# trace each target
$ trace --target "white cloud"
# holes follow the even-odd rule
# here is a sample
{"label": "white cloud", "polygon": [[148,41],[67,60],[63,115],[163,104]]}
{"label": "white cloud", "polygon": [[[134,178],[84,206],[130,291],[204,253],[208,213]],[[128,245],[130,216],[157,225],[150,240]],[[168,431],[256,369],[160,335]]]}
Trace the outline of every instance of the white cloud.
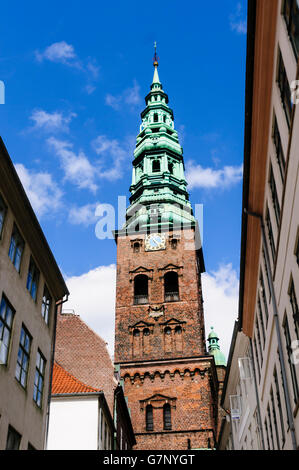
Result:
{"label": "white cloud", "polygon": [[62,204],[62,192],[50,174],[45,172],[36,172],[28,170],[23,164],[16,164],[15,167],[19,177],[23,185],[27,195],[35,212],[38,217],[41,217],[46,214],[51,214],[59,209]]}
{"label": "white cloud", "polygon": [[141,97],[139,91],[140,91],[140,87],[135,79],[133,86],[126,89],[120,94],[115,96],[108,93],[105,98],[105,103],[109,106],[116,110],[121,109],[124,105],[128,105],[132,107],[138,106],[141,102]]}
{"label": "white cloud", "polygon": [[43,52],[36,51],[36,57],[39,62],[44,60],[48,60],[52,62],[59,62],[71,66],[78,66],[77,57],[73,45],[69,44],[64,41],[60,41],[62,42],[57,42],[52,44],[46,48]]}
{"label": "white cloud", "polygon": [[111,355],[113,355],[114,349],[114,328],[115,300],[116,268],[114,264],[107,266],[101,266],[79,276],[75,276],[66,278],[66,283],[70,292],[70,296],[68,302],[64,304],[63,309],[72,309],[98,334],[108,343],[108,349]]}
{"label": "white cloud", "polygon": [[50,113],[41,109],[36,109],[31,114],[30,118],[34,123],[33,130],[44,130],[48,132],[53,132],[57,131],[68,132],[69,128],[68,126],[72,118],[76,117],[76,113],[69,113],[65,115],[61,112],[57,112],[57,111]]}
{"label": "white cloud", "polygon": [[191,160],[186,166],[186,179],[188,183],[190,189],[195,188],[206,188],[204,189],[213,188],[227,188],[238,183],[242,180],[243,170],[243,166],[226,166],[221,169],[216,169],[208,167],[204,168],[200,165],[196,165]]}
{"label": "white cloud", "polygon": [[88,94],[93,93],[96,88],[94,82],[98,79],[99,73],[99,67],[95,59],[90,57],[86,59],[80,59],[76,53],[74,46],[64,41],[60,41],[52,44],[45,48],[44,52],[35,51],[35,55],[38,62],[42,62],[45,60],[55,63],[61,63],[69,67],[79,70],[85,74],[87,79],[87,83],[84,89]]}
{"label": "white cloud", "polygon": [[95,214],[96,207],[100,203],[96,202],[98,203],[88,204],[80,207],[76,206],[71,207],[68,217],[69,222],[74,225],[81,225],[88,226],[94,224],[98,219],[98,218]]}
{"label": "white cloud", "polygon": [[219,267],[218,271],[202,274],[202,284],[204,304],[205,328],[207,338],[212,325],[221,340],[219,342],[221,350],[225,355],[227,360],[228,357],[234,324],[238,316],[238,305],[239,283],[236,272],[230,263]]}
{"label": "white cloud", "polygon": [[82,150],[77,155],[72,149],[73,145],[71,142],[59,140],[51,136],[47,141],[47,142],[54,150],[57,156],[60,158],[61,164],[65,174],[65,179],[73,183],[80,188],[88,189],[95,193],[98,187],[96,183],[97,169],[94,165],[92,165]]}
{"label": "white cloud", "polygon": [[235,13],[231,14],[229,18],[231,30],[236,32],[239,34],[246,34],[247,32],[247,22],[245,18],[244,20],[243,9],[241,3],[237,3],[236,9]]}

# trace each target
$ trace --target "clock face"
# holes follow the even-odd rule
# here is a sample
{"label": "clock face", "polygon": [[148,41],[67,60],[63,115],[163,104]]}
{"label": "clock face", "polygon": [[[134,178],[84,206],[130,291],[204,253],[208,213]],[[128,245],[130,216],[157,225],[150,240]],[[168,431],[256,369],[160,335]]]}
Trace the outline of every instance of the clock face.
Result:
{"label": "clock face", "polygon": [[161,250],[166,248],[166,240],[165,235],[161,234],[151,234],[146,236],[145,243],[145,251],[152,251]]}

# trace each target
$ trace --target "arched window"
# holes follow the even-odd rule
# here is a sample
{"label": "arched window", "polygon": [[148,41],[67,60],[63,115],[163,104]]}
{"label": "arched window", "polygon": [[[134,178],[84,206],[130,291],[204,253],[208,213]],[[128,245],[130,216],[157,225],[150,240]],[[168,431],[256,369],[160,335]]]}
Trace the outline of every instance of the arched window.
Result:
{"label": "arched window", "polygon": [[134,252],[136,253],[140,251],[140,243],[138,242],[134,242],[133,249]]}
{"label": "arched window", "polygon": [[158,122],[158,115],[156,112],[154,115],[154,122]]}
{"label": "arched window", "polygon": [[153,409],[152,405],[147,405],[146,408],[146,430],[149,431],[153,431]]}
{"label": "arched window", "polygon": [[160,160],[153,160],[152,165],[152,172],[160,172]]}
{"label": "arched window", "polygon": [[134,303],[137,304],[144,304],[148,303],[148,278],[146,275],[140,274],[141,275],[137,275],[134,279]]}
{"label": "arched window", "polygon": [[171,425],[171,408],[169,403],[166,403],[163,407],[163,420],[164,430],[171,430],[172,426]]}
{"label": "arched window", "polygon": [[171,174],[173,174],[173,170],[174,166],[173,163],[168,163],[168,169]]}
{"label": "arched window", "polygon": [[164,292],[165,302],[178,301],[179,299],[178,273],[171,271],[167,272],[164,276]]}

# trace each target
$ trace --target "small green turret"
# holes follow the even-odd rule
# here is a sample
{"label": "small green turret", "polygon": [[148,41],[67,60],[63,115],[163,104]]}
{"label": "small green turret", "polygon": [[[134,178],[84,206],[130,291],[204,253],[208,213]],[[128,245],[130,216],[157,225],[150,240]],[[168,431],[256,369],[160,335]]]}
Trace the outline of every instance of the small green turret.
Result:
{"label": "small green turret", "polygon": [[208,349],[209,353],[214,356],[214,358],[216,366],[226,366],[226,359],[223,353],[221,352],[219,344],[219,338],[215,331],[213,327],[211,327],[211,331],[209,335],[208,336],[208,343],[209,341]]}

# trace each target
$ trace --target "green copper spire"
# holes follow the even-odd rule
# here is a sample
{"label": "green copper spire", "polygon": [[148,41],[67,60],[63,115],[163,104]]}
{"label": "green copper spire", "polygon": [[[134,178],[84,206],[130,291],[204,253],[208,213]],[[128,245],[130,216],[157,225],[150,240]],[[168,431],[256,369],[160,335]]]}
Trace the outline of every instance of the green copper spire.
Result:
{"label": "green copper spire", "polygon": [[210,354],[214,356],[214,358],[216,366],[226,366],[226,359],[224,355],[220,350],[219,342],[219,338],[215,331],[214,331],[213,327],[211,327],[211,331],[208,337],[209,347],[208,345],[208,350]]}
{"label": "green copper spire", "polygon": [[[127,210],[127,218],[126,229],[138,225],[139,230],[148,231],[150,227],[161,230],[186,224],[190,227],[196,223],[189,200],[184,172],[183,150],[180,145],[178,135],[174,125],[174,117],[172,109],[168,105],[168,96],[164,91],[158,75],[158,61],[155,42],[154,69],[154,74],[149,94],[145,97],[146,108],[142,111],[140,129],[136,139],[136,147],[134,152],[130,204]],[[156,214],[155,220],[153,220],[152,214]]]}

